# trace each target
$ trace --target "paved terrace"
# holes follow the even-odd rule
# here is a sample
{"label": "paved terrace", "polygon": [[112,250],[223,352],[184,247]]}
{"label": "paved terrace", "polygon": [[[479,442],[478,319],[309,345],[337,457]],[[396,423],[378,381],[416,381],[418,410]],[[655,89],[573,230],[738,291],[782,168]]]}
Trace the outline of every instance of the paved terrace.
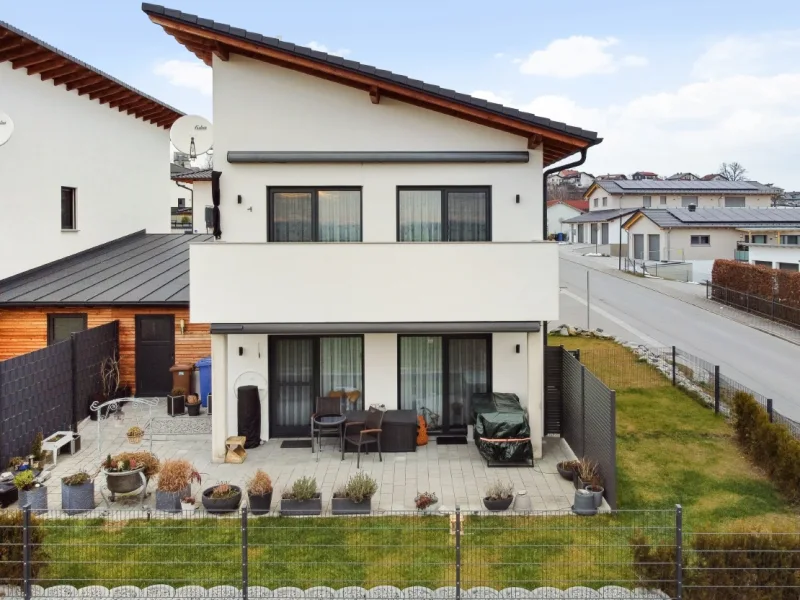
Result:
{"label": "paved terrace", "polygon": [[[482,497],[488,485],[498,479],[512,482],[515,490],[526,490],[534,510],[569,510],[575,489],[557,474],[556,463],[574,457],[566,444],[556,438],[545,439],[544,456],[533,468],[517,467],[488,467],[472,443],[465,445],[437,445],[433,439],[414,453],[385,453],[381,463],[374,452],[362,456],[361,467],[378,481],[379,489],[372,503],[374,511],[414,510],[413,499],[417,491],[434,491],[440,499],[440,510],[453,510],[457,503],[464,510],[483,510]],[[348,453],[342,462],[337,439],[323,439],[323,451],[319,458],[308,449],[281,449],[281,440],[272,440],[255,449],[250,449],[243,464],[213,464],[210,459],[210,416],[169,418],[163,403],[153,410],[154,422],[146,431],[163,432],[153,435],[152,450],[160,459],[181,458],[191,461],[203,477],[202,487],[194,486],[193,491],[199,506],[202,489],[223,481],[243,486],[245,479],[260,467],[272,477],[274,489],[272,509],[277,510],[281,492],[300,476],[316,477],[328,513],[333,491],[341,486],[357,471],[355,454]],[[128,404],[119,415],[111,415],[101,422],[102,454],[97,453],[97,423],[88,420],[81,424],[82,450],[73,456],[61,454],[48,482],[48,508],[58,510],[61,506],[60,477],[82,470],[95,474],[104,456],[124,451],[148,450],[150,443],[147,436],[140,445],[130,445],[125,436],[128,427],[146,423],[146,415]],[[120,497],[110,506],[110,510],[142,508],[138,497]],[[97,514],[108,509],[98,491],[104,477],[99,474],[96,478]],[[151,481],[145,507],[155,507],[155,483]]]}

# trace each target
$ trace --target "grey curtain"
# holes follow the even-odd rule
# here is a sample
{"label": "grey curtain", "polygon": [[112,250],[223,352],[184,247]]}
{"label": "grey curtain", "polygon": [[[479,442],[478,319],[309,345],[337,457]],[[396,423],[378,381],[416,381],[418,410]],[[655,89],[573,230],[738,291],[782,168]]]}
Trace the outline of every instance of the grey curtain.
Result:
{"label": "grey curtain", "polygon": [[448,216],[448,235],[449,241],[484,241],[488,239],[486,210],[487,204],[486,194],[482,192],[455,192],[448,192],[447,204]]}
{"label": "grey curtain", "polygon": [[274,377],[276,378],[277,425],[282,427],[305,426],[309,424],[310,416],[313,412],[313,340],[305,338],[278,340],[275,345],[276,356]]}
{"label": "grey curtain", "polygon": [[442,240],[442,192],[437,190],[400,190],[399,195],[399,241],[429,242]]}
{"label": "grey curtain", "polygon": [[361,410],[364,405],[362,360],[363,354],[363,340],[359,337],[326,337],[320,339],[320,395],[329,395],[333,392],[342,395],[342,411]]}
{"label": "grey curtain", "polygon": [[449,340],[449,409],[451,426],[466,426],[471,412],[471,400],[473,393],[488,393],[488,345],[486,339],[453,338]]}
{"label": "grey curtain", "polygon": [[354,190],[337,191],[329,190],[319,190],[318,198],[319,242],[352,242],[361,241],[361,196],[360,191]]}
{"label": "grey curtain", "polygon": [[284,242],[308,242],[313,241],[312,207],[313,201],[312,194],[308,192],[282,192],[273,194],[272,216],[273,222],[273,241]]}
{"label": "grey curtain", "polygon": [[436,429],[441,428],[443,401],[442,346],[442,337],[413,337],[400,337],[400,408],[415,410],[424,417],[429,428]]}

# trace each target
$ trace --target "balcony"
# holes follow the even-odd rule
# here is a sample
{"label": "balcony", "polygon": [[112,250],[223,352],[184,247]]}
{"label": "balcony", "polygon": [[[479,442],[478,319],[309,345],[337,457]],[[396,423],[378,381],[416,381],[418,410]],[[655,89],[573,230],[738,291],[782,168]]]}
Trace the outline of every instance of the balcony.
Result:
{"label": "balcony", "polygon": [[185,230],[192,231],[193,229],[192,216],[192,207],[170,207],[171,221],[171,229],[183,231]]}
{"label": "balcony", "polygon": [[511,243],[296,243],[218,243],[191,245],[191,318],[192,322],[225,323],[424,323],[457,322],[471,323],[540,321],[558,319],[559,293],[557,244],[545,242]]}

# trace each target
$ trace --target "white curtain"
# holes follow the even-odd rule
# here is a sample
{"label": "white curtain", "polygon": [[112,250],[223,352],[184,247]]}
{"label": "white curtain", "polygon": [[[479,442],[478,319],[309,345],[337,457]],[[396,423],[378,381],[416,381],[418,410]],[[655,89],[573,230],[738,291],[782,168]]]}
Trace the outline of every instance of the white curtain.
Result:
{"label": "white curtain", "polygon": [[319,190],[318,198],[319,242],[350,242],[361,241],[361,193],[357,190]]}
{"label": "white curtain", "polygon": [[399,195],[399,241],[429,242],[442,240],[442,192],[437,190],[400,190]]}
{"label": "white curtain", "polygon": [[343,411],[361,410],[364,405],[363,392],[362,349],[362,337],[322,337],[320,341],[320,394],[325,395],[342,395],[342,407]]}
{"label": "white curtain", "polygon": [[487,201],[485,192],[455,192],[448,192],[447,204],[448,216],[448,241],[484,241],[488,240],[487,231],[487,217],[486,213]]}
{"label": "white curtain", "polygon": [[442,347],[442,337],[423,337],[411,336],[400,338],[400,408],[416,410],[418,414],[423,415],[429,428],[436,429],[441,427],[443,400]]}
{"label": "white curtain", "polygon": [[272,210],[273,226],[273,241],[284,242],[308,242],[313,240],[312,213],[312,194],[308,192],[283,192],[274,194]]}

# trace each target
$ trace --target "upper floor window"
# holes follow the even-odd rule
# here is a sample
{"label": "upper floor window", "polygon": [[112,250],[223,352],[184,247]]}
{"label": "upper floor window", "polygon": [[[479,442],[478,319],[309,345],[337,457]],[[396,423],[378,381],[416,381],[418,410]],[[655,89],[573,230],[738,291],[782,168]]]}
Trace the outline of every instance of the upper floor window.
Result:
{"label": "upper floor window", "polygon": [[710,245],[710,235],[692,235],[690,239],[691,246],[695,246],[700,245],[705,246]]}
{"label": "upper floor window", "polygon": [[682,207],[688,207],[692,205],[697,206],[698,204],[698,196],[681,196],[681,203]]}
{"label": "upper floor window", "polygon": [[598,207],[599,203],[599,199],[598,198],[594,198],[594,207]]}
{"label": "upper floor window", "polygon": [[185,198],[178,198],[177,202],[179,203],[177,204],[178,208],[185,208]]}
{"label": "upper floor window", "polygon": [[61,187],[61,230],[77,230],[76,217],[76,188],[66,187]]}
{"label": "upper floor window", "polygon": [[662,205],[666,205],[667,203],[667,197],[666,195],[662,195],[661,197],[660,195],[660,204]]}
{"label": "upper floor window", "polygon": [[643,196],[643,207],[651,207],[652,205],[652,197],[650,196]]}
{"label": "upper floor window", "polygon": [[763,234],[756,234],[752,236],[752,243],[757,244],[766,244],[767,242],[767,235]]}
{"label": "upper floor window", "polygon": [[269,241],[276,242],[357,242],[362,240],[361,188],[270,188],[268,195],[268,219]]}
{"label": "upper floor window", "polygon": [[603,197],[602,200],[602,206],[605,207],[607,206],[607,197]]}
{"label": "upper floor window", "polygon": [[780,243],[782,244],[797,245],[800,240],[800,235],[780,235]]}
{"label": "upper floor window", "polygon": [[724,201],[724,207],[746,207],[745,200],[745,196],[725,196]]}
{"label": "upper floor window", "polygon": [[491,241],[490,214],[490,187],[422,187],[416,188],[404,187],[398,189],[397,241],[420,242],[447,241]]}
{"label": "upper floor window", "polygon": [[70,335],[87,329],[87,313],[63,314],[48,314],[48,345],[50,345],[70,339]]}

